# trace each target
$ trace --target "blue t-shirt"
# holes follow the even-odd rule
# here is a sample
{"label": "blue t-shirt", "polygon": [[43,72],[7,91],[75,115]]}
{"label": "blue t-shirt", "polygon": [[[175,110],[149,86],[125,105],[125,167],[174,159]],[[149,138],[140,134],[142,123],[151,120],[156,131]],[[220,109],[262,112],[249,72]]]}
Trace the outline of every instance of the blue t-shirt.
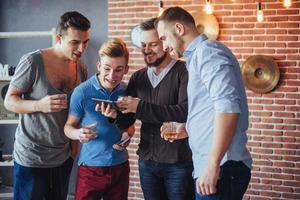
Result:
{"label": "blue t-shirt", "polygon": [[98,136],[94,139],[82,144],[79,156],[78,165],[95,166],[112,166],[120,164],[125,162],[128,158],[128,154],[127,150],[121,151],[113,149],[113,144],[116,144],[121,138],[121,131],[114,123],[110,123],[107,118],[100,113],[95,111],[96,102],[91,98],[96,98],[116,101],[119,96],[123,96],[125,93],[126,85],[122,83],[117,86],[112,92],[110,92],[103,88],[97,78],[97,74],[96,74],[83,83],[76,87],[71,97],[70,104],[69,114],[80,119],[81,126],[85,126],[97,122],[96,132]]}

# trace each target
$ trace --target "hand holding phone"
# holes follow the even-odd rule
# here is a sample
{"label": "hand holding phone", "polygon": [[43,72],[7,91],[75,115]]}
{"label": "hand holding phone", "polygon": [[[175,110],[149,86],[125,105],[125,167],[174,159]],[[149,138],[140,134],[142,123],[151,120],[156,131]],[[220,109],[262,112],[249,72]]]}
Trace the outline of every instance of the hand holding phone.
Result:
{"label": "hand holding phone", "polygon": [[116,144],[120,145],[124,145],[131,140],[131,137],[127,137],[129,138],[122,139]]}
{"label": "hand holding phone", "polygon": [[122,135],[122,139],[120,141],[113,145],[113,148],[117,150],[121,151],[125,150],[128,145],[129,145],[131,138],[127,132],[123,132]]}
{"label": "hand holding phone", "polygon": [[112,108],[116,110],[120,110],[119,109],[115,101],[108,100],[95,98],[92,98],[92,100],[93,100],[100,104],[103,103],[110,105],[111,107]]}

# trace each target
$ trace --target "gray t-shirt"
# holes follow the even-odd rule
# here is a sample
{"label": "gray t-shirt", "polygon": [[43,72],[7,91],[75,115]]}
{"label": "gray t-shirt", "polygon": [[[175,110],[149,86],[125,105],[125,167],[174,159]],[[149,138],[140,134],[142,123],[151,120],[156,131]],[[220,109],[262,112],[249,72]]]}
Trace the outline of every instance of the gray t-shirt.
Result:
{"label": "gray t-shirt", "polygon": [[[68,113],[68,109],[62,111],[47,113],[37,112],[19,115],[19,123],[16,131],[13,156],[16,162],[21,165],[31,167],[40,167],[42,168],[59,166],[70,157],[69,139],[64,135],[64,127]],[[41,50],[38,50],[27,54],[22,57],[16,69],[15,74],[12,79],[10,84],[20,89],[24,92],[23,98],[27,100],[39,100],[47,95],[62,94],[63,92],[53,87],[47,77],[42,57]],[[83,64],[78,62],[77,66],[78,84],[86,79],[86,66]],[[70,96],[71,92],[66,95]]]}

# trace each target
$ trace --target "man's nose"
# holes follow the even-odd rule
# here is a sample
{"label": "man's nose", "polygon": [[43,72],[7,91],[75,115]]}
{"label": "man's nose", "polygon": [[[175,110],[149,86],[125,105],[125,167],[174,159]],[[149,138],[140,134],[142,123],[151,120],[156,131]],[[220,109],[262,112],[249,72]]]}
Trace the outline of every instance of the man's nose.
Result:
{"label": "man's nose", "polygon": [[84,43],[80,43],[78,47],[78,51],[82,52],[81,53],[85,50],[86,46]]}
{"label": "man's nose", "polygon": [[114,79],[116,75],[116,74],[112,69],[109,74],[109,78],[112,79]]}
{"label": "man's nose", "polygon": [[169,47],[166,45],[167,44],[163,42],[163,49],[166,53],[167,52],[169,51]]}
{"label": "man's nose", "polygon": [[149,45],[146,45],[144,48],[144,52],[147,53],[151,52],[151,48],[149,48]]}

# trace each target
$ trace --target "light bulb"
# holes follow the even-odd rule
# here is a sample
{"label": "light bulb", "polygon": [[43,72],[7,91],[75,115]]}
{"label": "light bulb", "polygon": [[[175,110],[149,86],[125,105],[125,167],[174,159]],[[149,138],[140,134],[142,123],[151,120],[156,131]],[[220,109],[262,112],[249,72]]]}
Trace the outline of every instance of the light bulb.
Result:
{"label": "light bulb", "polygon": [[207,14],[212,14],[213,12],[213,8],[210,2],[210,0],[206,0],[206,4],[205,5],[204,10],[206,13]]}
{"label": "light bulb", "polygon": [[163,1],[160,1],[159,6],[159,10],[158,17],[162,14],[164,10],[163,5]]}
{"label": "light bulb", "polygon": [[283,5],[287,8],[291,7],[292,1],[290,0],[284,0],[283,3]]}
{"label": "light bulb", "polygon": [[259,2],[257,8],[257,20],[258,22],[262,22],[264,18],[263,10],[262,9],[261,2]]}

